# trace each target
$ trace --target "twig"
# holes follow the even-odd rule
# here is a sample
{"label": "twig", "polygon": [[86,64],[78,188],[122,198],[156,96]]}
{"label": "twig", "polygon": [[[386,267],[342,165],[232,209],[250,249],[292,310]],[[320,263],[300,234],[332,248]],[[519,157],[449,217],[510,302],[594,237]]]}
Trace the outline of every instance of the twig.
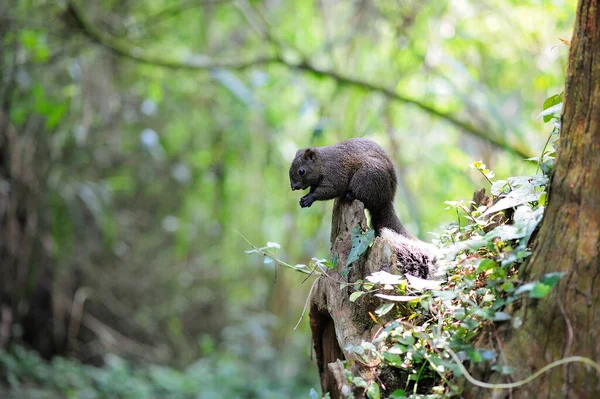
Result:
{"label": "twig", "polygon": [[[311,269],[305,265],[292,265],[281,260],[277,258],[273,255],[262,248],[257,247],[253,244],[243,235],[239,231],[234,231],[241,237],[259,254],[270,259],[277,264],[281,266],[295,270],[302,273],[311,275],[316,272],[316,266],[312,269]],[[318,275],[327,275],[323,270],[319,270]]]}
{"label": "twig", "polygon": [[307,297],[301,316],[293,330],[296,330],[300,323],[303,319],[309,302],[312,295],[313,290],[320,276],[318,278],[314,280],[313,284],[312,284]]}
{"label": "twig", "polygon": [[83,313],[85,301],[90,295],[92,291],[90,287],[81,287],[76,290],[73,300],[71,308],[70,321],[68,329],[67,342],[71,343],[75,342],[81,325],[81,321]]}

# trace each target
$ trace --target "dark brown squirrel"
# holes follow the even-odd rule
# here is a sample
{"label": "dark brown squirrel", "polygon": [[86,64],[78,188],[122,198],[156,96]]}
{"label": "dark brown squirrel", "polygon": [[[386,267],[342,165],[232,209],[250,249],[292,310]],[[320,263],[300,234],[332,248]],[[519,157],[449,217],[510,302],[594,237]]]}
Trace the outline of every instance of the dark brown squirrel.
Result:
{"label": "dark brown squirrel", "polygon": [[298,150],[289,170],[290,181],[292,190],[303,190],[310,187],[310,192],[300,199],[300,207],[309,207],[317,200],[328,200],[336,198],[341,198],[350,201],[356,199],[361,201],[371,214],[372,223],[377,235],[381,234],[382,229],[387,228],[407,237],[411,237],[401,223],[394,210],[393,202],[397,184],[397,179],[392,161],[379,145],[369,139],[354,138],[329,146],[308,148]]}

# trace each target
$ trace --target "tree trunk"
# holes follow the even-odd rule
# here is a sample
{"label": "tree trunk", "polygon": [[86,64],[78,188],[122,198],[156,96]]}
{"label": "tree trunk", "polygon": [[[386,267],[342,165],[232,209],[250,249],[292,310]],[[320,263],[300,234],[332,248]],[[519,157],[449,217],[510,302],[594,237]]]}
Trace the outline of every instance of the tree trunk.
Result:
{"label": "tree trunk", "polygon": [[[518,330],[502,330],[504,345],[503,350],[509,365],[515,368],[514,380],[525,378],[548,363],[568,356],[581,355],[600,363],[600,134],[600,0],[581,0],[578,7],[568,66],[562,120],[562,131],[556,159],[556,165],[550,188],[550,200],[539,232],[533,244],[533,253],[528,263],[521,268],[520,275],[525,280],[532,280],[552,271],[568,273],[546,298],[539,300],[529,298],[517,312],[524,322]],[[580,363],[572,363],[556,368],[514,392],[494,392],[469,386],[466,396],[471,398],[496,397],[529,398],[600,398],[600,378],[595,371]],[[489,382],[502,381],[502,376],[494,375]]]}
{"label": "tree trunk", "polygon": [[[65,351],[65,344],[57,332],[64,329],[64,320],[58,319],[53,296],[53,258],[49,249],[48,222],[44,223],[47,209],[45,179],[48,166],[44,154],[48,151],[44,141],[39,139],[49,137],[50,133],[44,129],[45,120],[34,114],[18,129],[10,121],[11,105],[19,90],[16,84],[17,61],[16,56],[18,50],[14,40],[8,38],[15,30],[10,17],[0,24],[0,67],[3,75],[0,81],[0,350],[15,341],[25,343],[45,357]],[[7,11],[16,6],[16,2],[9,2],[15,4],[0,5],[0,15],[6,15]]]}

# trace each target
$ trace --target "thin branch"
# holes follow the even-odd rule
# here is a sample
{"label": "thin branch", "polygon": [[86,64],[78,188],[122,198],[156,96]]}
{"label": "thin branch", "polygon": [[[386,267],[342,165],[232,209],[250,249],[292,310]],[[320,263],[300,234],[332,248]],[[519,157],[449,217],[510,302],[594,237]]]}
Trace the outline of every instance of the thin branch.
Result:
{"label": "thin branch", "polygon": [[225,3],[231,2],[233,0],[206,0],[202,1],[194,0],[187,0],[175,5],[169,6],[149,16],[143,20],[138,23],[141,27],[145,27],[151,24],[154,24],[170,17],[173,17],[178,15],[193,8],[199,7],[203,7]]}
{"label": "thin branch", "polygon": [[390,99],[405,103],[411,104],[430,114],[445,120],[455,126],[475,136],[485,140],[497,147],[499,147],[521,157],[530,157],[528,150],[513,146],[504,140],[500,138],[491,137],[468,122],[459,120],[449,113],[443,112],[433,107],[418,100],[412,99],[397,93],[393,90],[385,87],[375,85],[368,82],[341,75],[333,71],[318,68],[305,61],[300,64],[292,67],[310,72],[318,76],[334,78],[339,84],[356,87],[365,90],[382,94]]}
{"label": "thin branch", "polygon": [[157,54],[153,54],[133,44],[104,32],[92,24],[84,15],[79,7],[74,2],[70,1],[69,6],[72,16],[76,18],[82,32],[95,42],[103,46],[117,54],[134,60],[141,63],[174,69],[193,70],[209,70],[218,68],[239,69],[244,69],[256,65],[279,62],[277,57],[261,57],[245,60],[235,59],[229,60],[225,59],[221,60],[215,60],[210,57],[199,54],[191,54],[187,56],[179,58],[173,58],[167,57]]}
{"label": "thin branch", "polygon": [[379,93],[392,100],[413,105],[429,114],[443,119],[461,130],[486,141],[497,147],[508,151],[522,158],[528,158],[532,156],[528,150],[512,144],[501,138],[491,137],[484,131],[480,130],[469,122],[460,120],[449,113],[441,111],[421,101],[404,96],[389,88],[358,79],[342,75],[332,70],[320,68],[305,60],[299,63],[293,63],[279,55],[273,56],[261,56],[250,59],[225,59],[217,60],[201,54],[193,54],[179,58],[171,58],[156,54],[152,54],[133,44],[106,33],[94,26],[84,15],[78,5],[72,0],[68,4],[73,16],[77,19],[81,26],[83,33],[99,44],[120,55],[142,63],[174,69],[195,70],[209,70],[219,68],[238,69],[245,69],[253,66],[269,64],[280,64],[292,69],[303,71],[316,76],[334,79],[340,85],[354,87],[365,91]]}

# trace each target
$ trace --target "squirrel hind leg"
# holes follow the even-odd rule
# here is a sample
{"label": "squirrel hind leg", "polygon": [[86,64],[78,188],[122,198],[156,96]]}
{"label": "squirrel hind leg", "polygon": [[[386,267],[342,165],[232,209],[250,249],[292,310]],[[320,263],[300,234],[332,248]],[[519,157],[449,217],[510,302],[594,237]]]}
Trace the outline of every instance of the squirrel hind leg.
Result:
{"label": "squirrel hind leg", "polygon": [[351,199],[358,199],[370,210],[376,213],[380,209],[388,206],[389,203],[393,202],[394,194],[390,181],[387,175],[379,173],[375,173],[367,168],[356,172],[352,177],[349,183],[347,193],[349,192],[354,197]]}

